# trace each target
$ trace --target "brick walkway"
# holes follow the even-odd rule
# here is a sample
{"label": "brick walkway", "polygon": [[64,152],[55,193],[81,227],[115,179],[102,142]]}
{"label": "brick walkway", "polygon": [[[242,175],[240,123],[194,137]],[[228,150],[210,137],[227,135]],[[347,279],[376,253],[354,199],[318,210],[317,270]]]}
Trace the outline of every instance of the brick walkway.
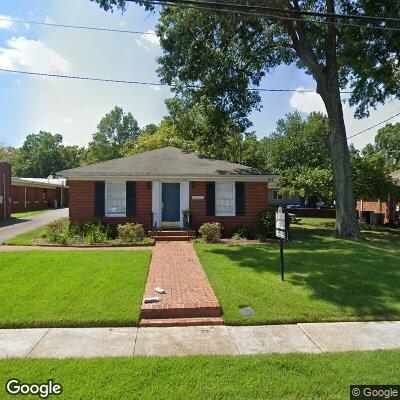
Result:
{"label": "brick walkway", "polygon": [[[146,285],[144,297],[153,297],[157,296],[161,299],[158,303],[142,304],[141,313],[141,326],[166,326],[222,324],[221,307],[191,244],[186,242],[157,242],[154,248],[148,277]],[[154,290],[157,286],[166,290],[166,294],[159,294]]]}

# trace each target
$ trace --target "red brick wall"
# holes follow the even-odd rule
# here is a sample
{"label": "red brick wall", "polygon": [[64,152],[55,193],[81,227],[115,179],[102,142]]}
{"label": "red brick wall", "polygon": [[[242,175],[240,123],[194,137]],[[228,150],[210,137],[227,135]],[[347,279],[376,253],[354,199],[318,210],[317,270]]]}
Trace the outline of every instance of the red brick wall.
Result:
{"label": "red brick wall", "polygon": [[389,222],[388,217],[388,206],[386,201],[381,201],[379,206],[379,201],[375,199],[371,200],[359,199],[361,200],[357,200],[357,205],[356,207],[359,214],[359,216],[362,211],[369,211],[377,213],[384,213],[385,217],[384,223],[388,223]]}
{"label": "red brick wall", "polygon": [[[46,189],[44,188],[28,186],[22,186],[12,185],[11,189],[12,197],[12,212],[23,211],[29,209],[41,209],[54,207],[54,200],[57,200],[58,206],[59,208],[61,197],[61,193],[59,188],[47,188],[47,192],[46,199],[44,194]],[[25,187],[26,189],[26,205],[25,202]]]}
{"label": "red brick wall", "polygon": [[[190,209],[192,212],[192,226],[197,230],[204,222],[220,222],[224,227],[224,236],[231,236],[235,231],[238,225],[244,225],[252,228],[257,232],[259,228],[259,215],[268,208],[268,187],[267,183],[261,182],[245,182],[245,214],[242,216],[226,217],[206,216],[206,182],[189,182],[189,197]],[[193,200],[191,196],[204,196],[204,200]]]}
{"label": "red brick wall", "polygon": [[0,163],[0,196],[6,197],[3,198],[3,202],[0,206],[0,220],[5,219],[9,219],[11,214],[11,165],[7,163]]}
{"label": "red brick wall", "polygon": [[151,228],[152,208],[152,186],[151,182],[140,181],[136,182],[137,197],[136,216],[124,218],[106,217],[99,217],[94,215],[94,208],[95,202],[94,198],[95,188],[95,183],[92,181],[69,181],[69,215],[72,222],[82,223],[90,221],[98,221],[105,222],[111,225],[115,225],[129,221],[138,222],[144,225],[145,229],[148,230]]}

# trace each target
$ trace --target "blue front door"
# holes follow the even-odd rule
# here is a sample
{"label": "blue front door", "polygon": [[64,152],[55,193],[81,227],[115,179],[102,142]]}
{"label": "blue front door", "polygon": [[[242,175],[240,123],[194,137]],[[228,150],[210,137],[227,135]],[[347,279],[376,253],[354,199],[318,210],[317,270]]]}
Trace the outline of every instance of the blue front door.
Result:
{"label": "blue front door", "polygon": [[162,221],[169,222],[175,222],[180,221],[180,183],[162,183]]}

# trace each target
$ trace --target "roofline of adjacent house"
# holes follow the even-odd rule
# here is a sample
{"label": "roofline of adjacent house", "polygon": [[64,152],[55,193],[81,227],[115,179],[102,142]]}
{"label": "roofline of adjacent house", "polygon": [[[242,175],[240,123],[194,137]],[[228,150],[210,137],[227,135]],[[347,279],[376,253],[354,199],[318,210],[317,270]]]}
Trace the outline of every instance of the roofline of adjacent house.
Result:
{"label": "roofline of adjacent house", "polygon": [[58,174],[66,178],[71,181],[77,180],[86,181],[104,180],[105,181],[165,181],[163,182],[180,180],[181,181],[185,180],[194,181],[238,181],[261,182],[271,182],[278,176],[273,174],[257,175],[203,175],[199,176],[195,175],[180,175],[172,176],[174,175],[165,176],[147,175],[143,176],[129,175],[116,175],[94,174],[76,174],[59,172]]}
{"label": "roofline of adjacent house", "polygon": [[49,188],[51,189],[65,187],[69,187],[66,185],[64,185],[60,183],[44,182],[40,182],[27,179],[23,179],[18,177],[12,177],[11,180],[11,184],[15,186],[26,186],[42,188]]}

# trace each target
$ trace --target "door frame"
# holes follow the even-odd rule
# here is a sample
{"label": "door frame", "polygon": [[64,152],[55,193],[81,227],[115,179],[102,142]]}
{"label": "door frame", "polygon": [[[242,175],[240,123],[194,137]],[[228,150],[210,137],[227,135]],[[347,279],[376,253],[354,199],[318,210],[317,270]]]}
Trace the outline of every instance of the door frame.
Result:
{"label": "door frame", "polygon": [[180,183],[180,213],[179,226],[184,227],[183,215],[183,211],[189,209],[189,180],[180,180],[164,179],[162,180],[152,181],[152,212],[155,214],[154,227],[158,228],[162,228],[162,212],[161,208],[162,198],[162,183]]}

